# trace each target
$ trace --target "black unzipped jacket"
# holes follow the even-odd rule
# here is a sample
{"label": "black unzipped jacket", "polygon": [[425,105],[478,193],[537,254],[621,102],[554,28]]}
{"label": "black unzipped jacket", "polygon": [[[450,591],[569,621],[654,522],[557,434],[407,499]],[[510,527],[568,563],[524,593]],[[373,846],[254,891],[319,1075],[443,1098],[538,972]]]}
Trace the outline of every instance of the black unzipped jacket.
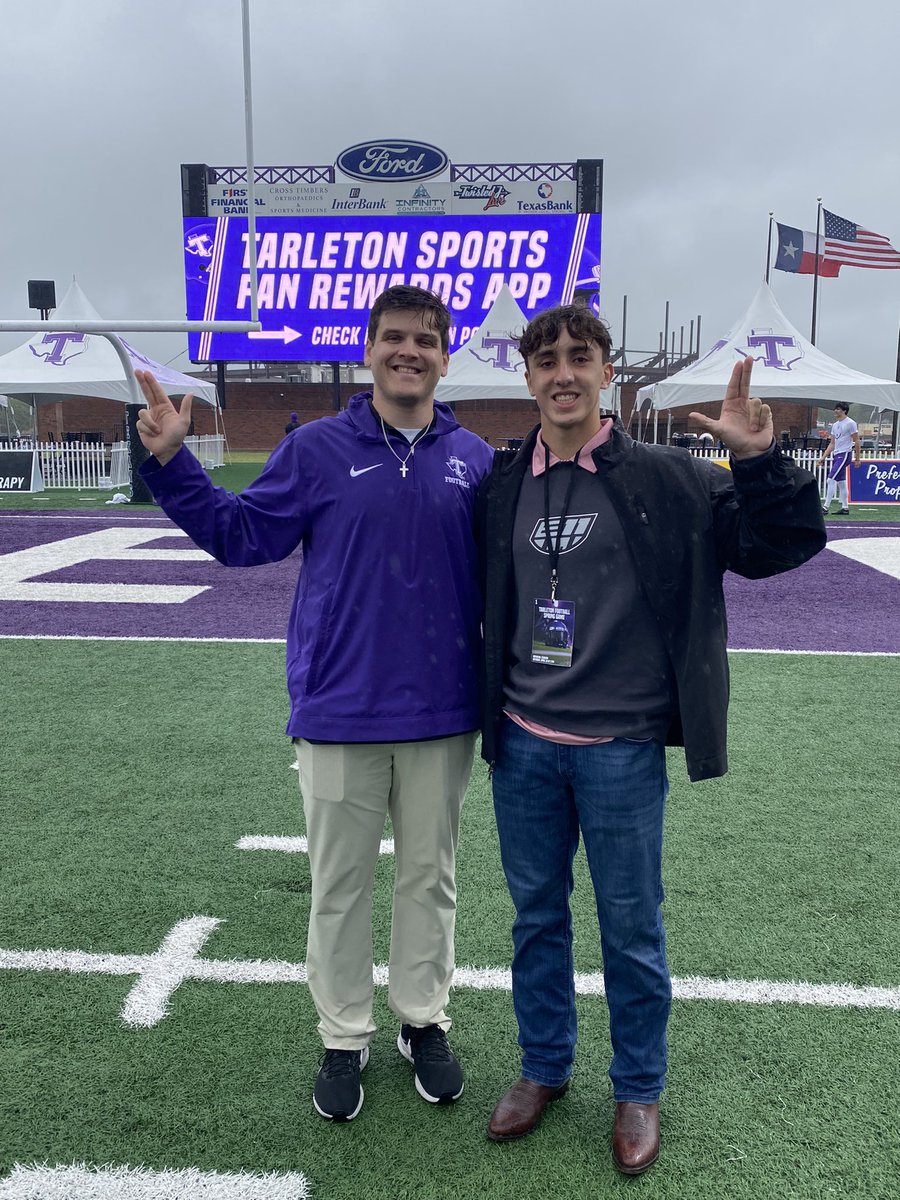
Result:
{"label": "black unzipped jacket", "polygon": [[[691,781],[721,776],[727,772],[726,738],[729,679],[726,650],[727,626],[722,578],[726,569],[748,578],[765,578],[801,565],[825,547],[826,535],[816,480],[776,447],[757,457],[733,462],[731,471],[693,456],[685,449],[637,444],[617,423],[608,442],[593,452],[596,486],[606,488],[623,527],[642,590],[661,631],[677,688],[676,708],[666,744],[683,745]],[[482,691],[482,756],[493,764],[502,716],[505,660],[512,634],[515,596],[512,549],[513,530],[521,482],[530,466],[538,429],[534,428],[517,451],[499,451],[479,490],[476,513],[482,587],[485,603]]]}

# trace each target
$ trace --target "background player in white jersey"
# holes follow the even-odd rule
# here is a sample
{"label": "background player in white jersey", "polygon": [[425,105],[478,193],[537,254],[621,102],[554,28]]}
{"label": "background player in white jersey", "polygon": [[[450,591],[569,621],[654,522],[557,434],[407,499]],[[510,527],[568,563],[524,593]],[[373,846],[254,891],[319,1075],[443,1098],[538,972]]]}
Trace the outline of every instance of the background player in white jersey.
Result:
{"label": "background player in white jersey", "polygon": [[832,425],[828,444],[816,465],[822,465],[830,454],[833,455],[827,476],[826,491],[823,503],[823,513],[828,514],[837,491],[840,502],[840,515],[849,514],[846,474],[852,456],[853,465],[858,466],[860,462],[860,441],[856,422],[849,418],[849,405],[839,402],[834,405],[835,421]]}

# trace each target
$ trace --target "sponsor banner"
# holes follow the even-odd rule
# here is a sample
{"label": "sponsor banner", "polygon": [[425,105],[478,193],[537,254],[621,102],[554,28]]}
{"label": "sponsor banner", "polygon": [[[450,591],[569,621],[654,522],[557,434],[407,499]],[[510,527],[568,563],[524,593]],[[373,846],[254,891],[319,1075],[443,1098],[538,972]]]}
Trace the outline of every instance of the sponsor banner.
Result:
{"label": "sponsor banner", "polygon": [[456,182],[452,183],[452,213],[493,213],[506,215],[564,213],[576,213],[576,185],[574,180],[551,181],[547,180],[529,181],[503,179],[486,183],[474,183]]}
{"label": "sponsor banner", "polygon": [[[575,180],[527,181],[506,179],[490,183],[471,183],[434,181],[401,183],[299,182],[257,183],[255,194],[256,214],[272,216],[333,215],[341,213],[408,215],[493,214],[509,215],[532,214],[569,214],[577,211]],[[208,184],[208,213],[212,216],[247,216],[248,190],[245,184]]]}
{"label": "sponsor banner", "polygon": [[[365,215],[444,215],[450,212],[451,184],[438,182],[380,185],[346,183],[285,183],[256,185],[255,208],[258,215],[279,216],[320,216],[357,213]],[[247,216],[248,190],[245,185],[209,185],[208,213],[212,216]]]}
{"label": "sponsor banner", "polygon": [[[248,334],[189,334],[189,354],[194,361],[363,361],[366,318],[375,299],[385,288],[402,283],[439,292],[454,317],[453,350],[462,327],[478,328],[505,283],[528,317],[541,309],[579,297],[596,307],[599,301],[600,214],[549,214],[544,215],[486,216],[411,215],[310,217],[260,217],[257,222],[259,315],[263,330]],[[184,251],[188,320],[247,320],[250,310],[250,261],[246,220],[238,217],[184,219]]]}
{"label": "sponsor banner", "polygon": [[849,466],[848,471],[848,498],[850,502],[855,503],[900,505],[900,460],[895,459],[865,460],[858,466]]}
{"label": "sponsor banner", "polygon": [[366,182],[375,180],[383,182],[399,180],[420,182],[445,173],[449,167],[449,158],[443,150],[430,144],[402,139],[384,139],[373,142],[359,143],[341,152],[336,159],[336,169],[345,176]]}
{"label": "sponsor banner", "polygon": [[[255,189],[255,207],[257,213],[269,215],[294,215],[301,212],[310,215],[326,215],[331,211],[332,195],[332,186],[326,183],[295,182],[291,183],[257,183]],[[246,184],[208,184],[207,211],[214,216],[247,216],[248,190]]]}
{"label": "sponsor banner", "polygon": [[33,450],[9,449],[0,449],[0,492],[14,492],[27,493],[45,490],[44,489],[37,452]]}

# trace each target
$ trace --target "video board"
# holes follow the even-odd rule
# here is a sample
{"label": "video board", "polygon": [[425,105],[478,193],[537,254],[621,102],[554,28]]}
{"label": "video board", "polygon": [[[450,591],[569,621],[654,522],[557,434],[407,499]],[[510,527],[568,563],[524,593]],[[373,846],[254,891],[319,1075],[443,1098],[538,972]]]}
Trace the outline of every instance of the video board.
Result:
{"label": "video board", "polygon": [[[363,361],[367,313],[382,290],[401,282],[439,292],[452,313],[451,351],[463,344],[480,325],[504,283],[508,285],[527,317],[546,307],[580,298],[599,310],[602,160],[580,160],[576,163],[452,164],[443,151],[424,143],[390,139],[358,144],[338,155],[334,165],[256,168],[254,189],[260,331],[249,334],[190,334],[189,351],[192,361]],[[250,257],[246,217],[249,194],[245,167],[182,166],[185,280],[189,320],[247,320],[250,314]]]}
{"label": "video board", "polygon": [[[578,296],[591,303],[599,292],[600,214],[513,218],[446,217],[439,222],[427,217],[378,219],[362,217],[268,217],[257,219],[258,309],[263,331],[245,334],[209,333],[189,335],[190,357],[196,361],[363,361],[367,312],[383,289],[402,283],[433,290],[442,296],[454,319],[450,350],[457,348],[479,327],[505,282],[527,315]],[[250,312],[250,259],[246,218],[184,219],[185,268],[188,320],[247,320]]]}

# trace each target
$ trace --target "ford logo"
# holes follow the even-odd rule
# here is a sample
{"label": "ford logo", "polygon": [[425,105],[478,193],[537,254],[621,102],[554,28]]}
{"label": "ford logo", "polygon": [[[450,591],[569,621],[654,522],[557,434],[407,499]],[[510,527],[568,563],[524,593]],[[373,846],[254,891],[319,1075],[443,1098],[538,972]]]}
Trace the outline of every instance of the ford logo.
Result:
{"label": "ford logo", "polygon": [[434,177],[444,171],[449,166],[449,159],[445,153],[436,147],[425,143],[394,139],[357,144],[343,151],[336,160],[337,167],[345,175],[359,180],[381,182],[422,180]]}

